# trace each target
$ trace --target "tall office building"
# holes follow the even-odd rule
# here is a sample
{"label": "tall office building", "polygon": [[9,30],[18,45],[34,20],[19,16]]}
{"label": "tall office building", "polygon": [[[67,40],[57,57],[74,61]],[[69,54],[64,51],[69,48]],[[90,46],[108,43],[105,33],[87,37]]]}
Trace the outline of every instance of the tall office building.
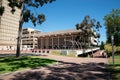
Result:
{"label": "tall office building", "polygon": [[6,0],[0,0],[0,7],[1,5],[5,7],[5,10],[3,15],[1,16],[0,17],[0,50],[11,50],[16,49],[17,38],[18,34],[19,23],[20,15],[21,10],[20,10],[16,8],[16,11],[13,15],[10,10],[12,9],[8,6],[8,1]]}

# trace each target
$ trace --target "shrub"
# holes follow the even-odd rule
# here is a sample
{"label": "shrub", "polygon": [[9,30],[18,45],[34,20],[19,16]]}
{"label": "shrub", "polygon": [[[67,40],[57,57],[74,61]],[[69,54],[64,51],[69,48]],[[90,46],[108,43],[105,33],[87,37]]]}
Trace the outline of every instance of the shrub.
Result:
{"label": "shrub", "polygon": [[[109,54],[107,55],[111,55],[112,51],[112,45],[110,44],[106,44],[104,47],[105,51]],[[114,50],[115,54],[119,54],[120,52],[120,46],[115,46],[114,44]]]}

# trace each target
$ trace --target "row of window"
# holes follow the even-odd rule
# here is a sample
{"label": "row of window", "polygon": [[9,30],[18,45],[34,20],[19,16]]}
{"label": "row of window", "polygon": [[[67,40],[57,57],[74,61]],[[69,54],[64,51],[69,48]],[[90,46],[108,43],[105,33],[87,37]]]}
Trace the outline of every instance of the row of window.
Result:
{"label": "row of window", "polygon": [[20,24],[19,23],[19,19],[17,20],[12,20],[12,16],[10,19],[6,18],[2,18],[1,21],[2,23],[7,24],[14,26],[18,25],[17,26]]}
{"label": "row of window", "polygon": [[12,35],[13,36],[17,36],[18,32],[12,30],[6,29],[1,29],[1,34]]}

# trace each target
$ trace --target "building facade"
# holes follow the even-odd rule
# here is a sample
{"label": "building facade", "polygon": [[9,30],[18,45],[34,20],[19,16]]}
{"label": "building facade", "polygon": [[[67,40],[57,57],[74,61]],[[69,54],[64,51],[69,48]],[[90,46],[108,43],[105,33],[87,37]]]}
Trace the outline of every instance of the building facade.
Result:
{"label": "building facade", "polygon": [[38,47],[41,49],[71,49],[75,47],[74,42],[73,42],[75,39],[77,35],[80,31],[81,30],[77,31],[79,30],[66,30],[62,31],[52,32],[45,33],[41,33],[39,36],[38,43]]}
{"label": "building facade", "polygon": [[19,24],[20,14],[21,10],[17,9],[16,10],[14,14],[12,14],[10,10],[12,9],[8,6],[8,1],[6,0],[0,0],[0,4],[5,7],[5,10],[3,15],[1,16],[0,17],[0,50],[15,50],[16,48],[17,40],[18,32]]}
{"label": "building facade", "polygon": [[[84,44],[82,40],[84,39],[76,40],[76,39],[78,35],[82,36],[79,38],[81,38],[85,37],[81,34],[79,33],[82,33],[82,30],[79,30],[73,29],[71,30],[66,30],[53,32],[41,33],[39,34],[38,43],[38,48],[41,49],[81,49],[85,46],[82,45]],[[97,43],[96,38],[92,37],[91,38],[91,43],[89,44],[93,45],[97,45]]]}
{"label": "building facade", "polygon": [[[84,48],[84,40],[83,42],[84,35],[82,35],[82,30],[70,29],[72,30],[65,30],[53,32],[43,32],[43,33],[38,30],[30,28],[26,28],[22,30],[22,49],[26,50],[29,49],[80,49]],[[86,42],[87,46],[92,47],[90,46],[95,46],[97,45],[97,41],[95,37],[94,36],[90,37],[91,41],[90,39],[90,45],[87,43]],[[77,41],[77,36],[80,35],[80,37]]]}
{"label": "building facade", "polygon": [[22,30],[22,42],[21,40],[22,44],[22,49],[32,49],[37,48],[38,44],[38,36],[36,35],[40,34],[40,31],[35,29],[30,28],[26,28]]}

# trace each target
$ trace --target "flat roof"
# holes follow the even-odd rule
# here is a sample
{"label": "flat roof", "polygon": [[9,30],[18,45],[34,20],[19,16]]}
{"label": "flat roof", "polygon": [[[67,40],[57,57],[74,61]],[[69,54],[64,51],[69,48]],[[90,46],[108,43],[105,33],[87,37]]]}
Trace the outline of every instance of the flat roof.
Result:
{"label": "flat roof", "polygon": [[63,30],[52,32],[41,32],[39,35],[38,33],[39,38],[41,36],[45,36],[58,35],[68,34],[81,32],[81,30],[71,29],[67,30]]}

